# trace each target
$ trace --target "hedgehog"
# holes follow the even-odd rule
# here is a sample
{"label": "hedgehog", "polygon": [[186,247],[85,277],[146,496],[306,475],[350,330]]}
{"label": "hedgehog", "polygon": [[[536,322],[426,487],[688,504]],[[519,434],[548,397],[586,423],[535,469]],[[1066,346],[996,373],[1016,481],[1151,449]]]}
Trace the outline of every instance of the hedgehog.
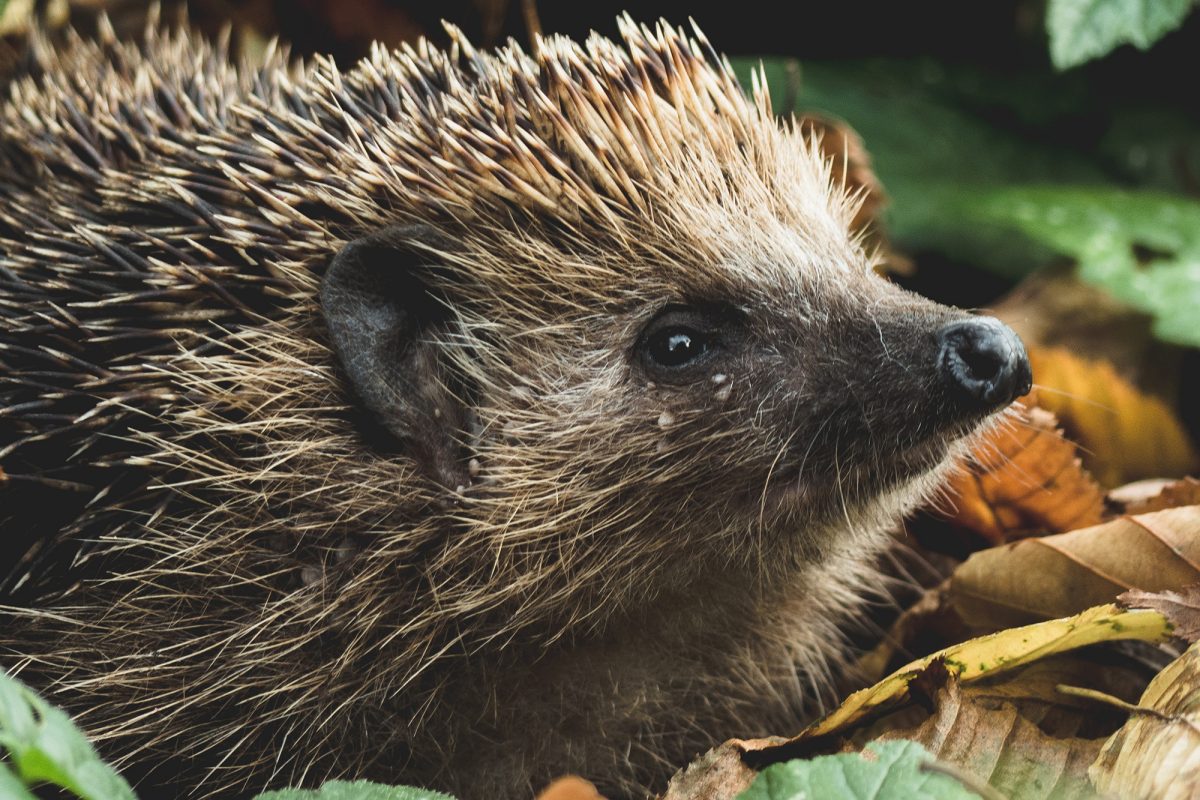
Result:
{"label": "hedgehog", "polygon": [[0,640],[0,663],[65,708],[148,796],[240,797],[270,788],[358,777],[439,788],[464,798],[521,798],[558,773],[586,774],[611,798],[642,796],[715,741],[794,729],[845,663],[845,629],[878,579],[874,564],[900,518],[932,494],[974,437],[1030,386],[1022,343],[1000,322],[921,298],[882,278],[852,221],[862,197],[832,176],[836,166],[794,121],[775,118],[762,77],[748,93],[699,31],[620,20],[618,39],[539,37],[528,54],[516,42],[482,53],[450,26],[448,46],[377,47],[349,70],[319,56],[300,62],[275,45],[256,64],[231,58],[227,36],[209,42],[184,27],[153,22],[138,41],[121,41],[104,22],[97,37],[35,43],[29,69],[9,82],[0,116]]}

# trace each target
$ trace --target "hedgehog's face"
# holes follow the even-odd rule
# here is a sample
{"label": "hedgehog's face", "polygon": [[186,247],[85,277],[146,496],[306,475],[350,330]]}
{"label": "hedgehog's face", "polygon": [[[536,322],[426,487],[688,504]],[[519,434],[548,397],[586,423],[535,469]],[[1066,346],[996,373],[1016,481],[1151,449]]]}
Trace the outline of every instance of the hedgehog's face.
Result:
{"label": "hedgehog's face", "polygon": [[805,281],[801,294],[781,290],[775,297],[752,291],[691,303],[671,303],[650,314],[630,350],[628,390],[648,441],[654,440],[656,466],[696,488],[704,503],[733,515],[751,513],[760,523],[781,517],[808,522],[868,512],[884,498],[890,511],[919,495],[936,471],[982,421],[1029,389],[1030,373],[1023,347],[1013,332],[992,318],[972,316],[910,294],[863,269],[830,268]]}
{"label": "hedgehog's face", "polygon": [[[555,285],[521,287],[515,268],[507,285],[479,283],[484,252],[425,241],[450,267],[424,267],[428,251],[401,241],[413,231],[396,228],[349,245],[333,260],[321,298],[339,358],[361,403],[398,439],[449,500],[458,519],[475,509],[511,535],[567,529],[615,529],[680,542],[697,535],[802,526],[895,510],[913,500],[963,437],[1029,387],[1029,368],[1019,339],[1000,323],[932,303],[898,288],[847,258],[819,269],[786,263],[786,248],[768,268],[695,264],[625,273],[613,267],[594,308]],[[545,251],[561,263],[535,273],[550,284],[573,268],[568,257]],[[581,271],[606,269],[603,264],[583,264]]]}
{"label": "hedgehog's face", "polygon": [[[533,558],[548,558],[545,536],[612,554],[622,541],[637,540],[640,555],[692,544],[700,537],[819,526],[857,514],[893,513],[916,498],[966,434],[1027,387],[1030,373],[1020,343],[1007,327],[909,295],[874,275],[850,228],[856,204],[810,136],[776,119],[763,92],[750,99],[700,42],[666,28],[654,33],[627,28],[625,50],[597,38],[581,49],[563,40],[544,41],[536,60],[509,53],[477,80],[427,81],[471,93],[451,102],[426,103],[425,88],[405,100],[427,118],[420,131],[346,156],[371,201],[429,220],[449,238],[429,243],[418,230],[391,229],[346,246],[330,265],[321,297],[336,352],[358,400],[405,447],[455,520],[494,534],[505,559],[525,540]],[[382,171],[370,158],[404,152],[436,131],[438,158],[418,157]]]}

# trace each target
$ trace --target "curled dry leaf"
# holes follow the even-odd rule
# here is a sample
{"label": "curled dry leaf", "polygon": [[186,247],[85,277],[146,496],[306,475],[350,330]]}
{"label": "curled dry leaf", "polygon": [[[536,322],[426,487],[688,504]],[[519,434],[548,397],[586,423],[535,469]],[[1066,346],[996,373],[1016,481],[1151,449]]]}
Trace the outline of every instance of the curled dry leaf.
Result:
{"label": "curled dry leaf", "polygon": [[1125,725],[1108,739],[1089,771],[1090,778],[1099,790],[1114,797],[1162,798],[1172,800],[1200,796],[1200,645],[1193,644],[1184,654],[1170,664],[1151,681],[1138,705],[1142,711],[1132,713]]}
{"label": "curled dry leaf", "polygon": [[935,662],[941,662],[952,675],[963,681],[1000,674],[1048,656],[1096,643],[1131,639],[1154,642],[1167,641],[1171,635],[1171,625],[1161,613],[1151,610],[1124,610],[1112,604],[1091,608],[1075,616],[1006,630],[960,643],[908,664],[872,686],[850,695],[838,708],[782,744],[770,744],[754,755],[754,760],[777,760],[776,756],[817,738],[844,731],[877,709],[891,705],[907,697],[911,683],[925,674]]}
{"label": "curled dry leaf", "polygon": [[976,532],[994,544],[1033,534],[1062,532],[1099,523],[1103,514],[1103,494],[1089,474],[1083,469],[1074,444],[1064,438],[1052,414],[1039,408],[1027,407],[1018,410],[1017,421],[996,428],[977,445],[965,469],[953,477],[947,487],[953,499],[952,523]]}
{"label": "curled dry leaf", "polygon": [[555,780],[538,794],[536,800],[605,800],[592,783],[577,776],[568,776]]}
{"label": "curled dry leaf", "polygon": [[973,628],[993,630],[1076,613],[1083,608],[1112,601],[1122,592],[1134,588],[1152,591],[1179,589],[1200,582],[1200,506],[1189,506],[1130,517],[1122,517],[1097,526],[1048,537],[1028,539],[975,553],[952,574],[948,597],[961,618]]}
{"label": "curled dry leaf", "polygon": [[1128,608],[1146,608],[1159,611],[1172,623],[1174,635],[1189,641],[1200,639],[1200,585],[1192,585],[1179,592],[1174,591],[1148,592],[1137,590],[1128,591],[1119,596],[1118,601],[1121,606]]}
{"label": "curled dry leaf", "polygon": [[1187,432],[1171,410],[1162,400],[1143,393],[1126,380],[1107,362],[1084,359],[1063,348],[1032,348],[1028,349],[1036,384],[1029,401],[1054,413],[1070,438],[1081,445],[1085,465],[1103,486],[1112,487],[1131,481],[1149,477],[1185,475],[1195,470],[1200,460]]}
{"label": "curled dry leaf", "polygon": [[1020,713],[1012,702],[989,702],[961,685],[957,678],[947,673],[930,698],[934,712],[917,725],[891,727],[879,739],[908,739],[922,744],[938,759],[955,765],[979,781],[996,789],[1004,796],[1026,800],[1090,798],[1094,796],[1086,771],[1099,753],[1103,739],[1050,736]]}

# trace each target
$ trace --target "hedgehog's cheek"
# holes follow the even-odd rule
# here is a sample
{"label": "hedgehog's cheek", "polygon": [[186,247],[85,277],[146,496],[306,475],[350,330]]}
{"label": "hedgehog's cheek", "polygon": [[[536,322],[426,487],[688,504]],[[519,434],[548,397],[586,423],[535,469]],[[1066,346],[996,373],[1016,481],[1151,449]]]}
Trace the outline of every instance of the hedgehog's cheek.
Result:
{"label": "hedgehog's cheek", "polygon": [[400,442],[432,481],[452,491],[460,491],[469,483],[468,460],[462,449],[462,432],[469,427],[470,409],[465,399],[472,393],[454,371],[442,345],[453,324],[448,302],[431,291],[429,277],[438,268],[436,255],[446,244],[424,226],[391,227],[348,243],[332,258],[322,283],[320,300],[333,349],[350,386],[366,413],[389,434]]}

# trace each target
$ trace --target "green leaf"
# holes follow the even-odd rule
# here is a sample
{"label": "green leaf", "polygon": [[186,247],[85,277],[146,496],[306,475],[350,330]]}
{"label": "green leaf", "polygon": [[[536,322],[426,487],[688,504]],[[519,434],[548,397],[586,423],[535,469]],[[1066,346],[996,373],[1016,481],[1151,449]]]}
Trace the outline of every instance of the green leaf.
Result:
{"label": "green leaf", "polygon": [[844,800],[977,800],[979,796],[948,775],[924,768],[935,760],[921,745],[910,741],[896,740],[868,744],[863,753],[841,754],[775,764],[762,771],[748,790],[739,795],[737,800],[796,800],[800,798],[838,798]]}
{"label": "green leaf", "polygon": [[455,800],[451,796],[432,791],[403,786],[391,786],[365,781],[332,781],[324,784],[317,790],[291,789],[271,791],[258,795],[254,800]]}
{"label": "green leaf", "polygon": [[38,800],[35,796],[13,772],[6,766],[4,762],[0,762],[0,800]]}
{"label": "green leaf", "polygon": [[1066,69],[1104,55],[1119,46],[1128,43],[1145,50],[1164,35],[1180,26],[1192,6],[1192,0],[1049,0],[1046,15],[1046,26],[1050,39],[1050,55],[1057,69]]}
{"label": "green leaf", "polygon": [[[134,800],[135,796],[128,784],[98,757],[93,747],[66,714],[46,702],[14,678],[0,672],[0,751],[6,751],[9,768],[7,777],[17,779],[27,785],[45,782],[61,787],[86,800]],[[4,786],[5,777],[0,775],[0,787]]]}

